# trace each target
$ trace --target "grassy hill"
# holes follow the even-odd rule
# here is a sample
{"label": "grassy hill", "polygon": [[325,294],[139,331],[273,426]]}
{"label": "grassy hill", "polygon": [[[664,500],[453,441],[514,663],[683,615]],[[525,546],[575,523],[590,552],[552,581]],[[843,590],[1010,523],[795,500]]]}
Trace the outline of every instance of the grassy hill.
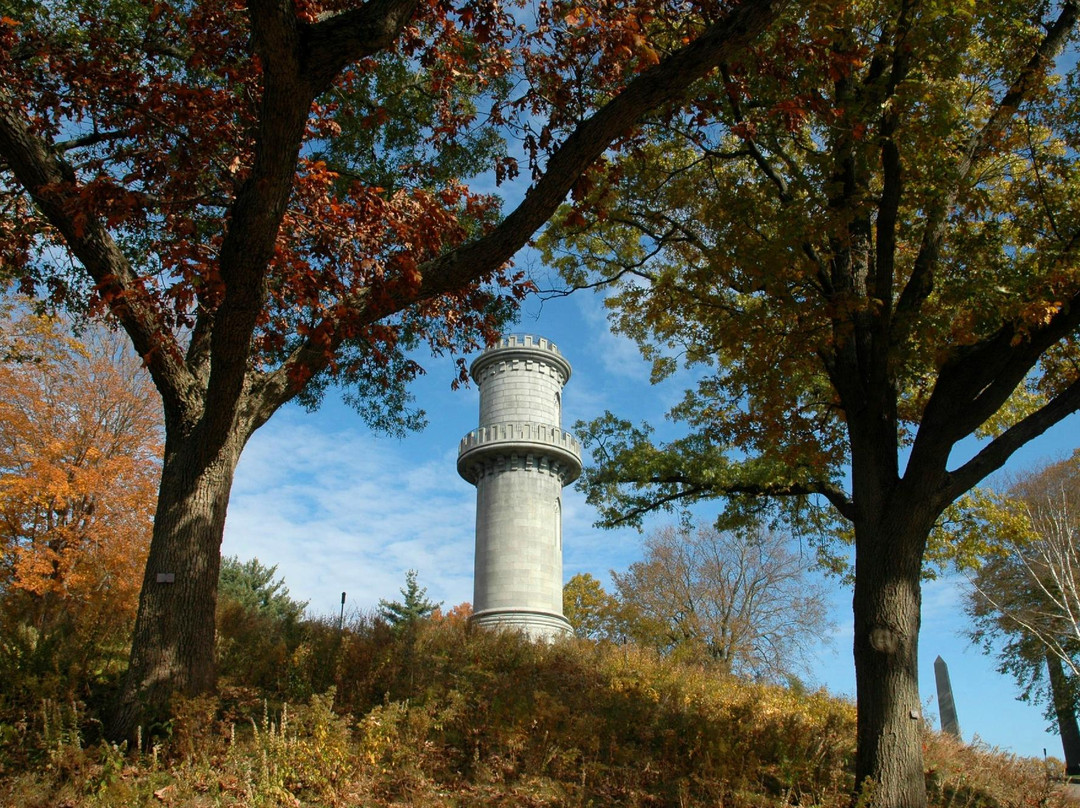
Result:
{"label": "grassy hill", "polygon": [[[434,619],[399,632],[365,620],[339,634],[332,624],[313,624],[293,646],[262,645],[245,670],[224,670],[220,696],[178,703],[173,720],[147,730],[142,751],[129,754],[96,738],[99,725],[90,707],[49,699],[19,708],[10,702],[0,720],[0,804],[16,806],[571,806],[846,806],[852,783],[855,728],[854,705],[824,694],[718,677],[706,667],[676,663],[637,649],[575,642],[536,646],[513,636],[466,630],[463,619]],[[933,805],[943,808],[1050,805],[1058,802],[1042,762],[968,747],[928,730],[925,735],[928,787]]]}

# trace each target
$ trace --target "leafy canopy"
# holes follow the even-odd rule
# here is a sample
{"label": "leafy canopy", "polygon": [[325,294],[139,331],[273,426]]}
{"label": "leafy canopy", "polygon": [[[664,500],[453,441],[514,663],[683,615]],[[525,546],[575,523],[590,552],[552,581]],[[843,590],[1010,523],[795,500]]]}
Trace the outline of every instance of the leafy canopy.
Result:
{"label": "leafy canopy", "polygon": [[[798,6],[746,55],[728,59],[687,103],[667,106],[596,178],[586,202],[568,210],[545,246],[572,284],[604,286],[615,329],[635,339],[660,378],[685,365],[690,387],[669,415],[685,429],[667,443],[612,413],[583,426],[595,462],[581,479],[605,524],[638,523],[646,513],[714,497],[726,498],[734,525],[769,509],[814,541],[838,537],[854,540],[854,651],[859,707],[855,802],[920,807],[926,800],[921,740],[911,712],[919,703],[920,580],[929,536],[945,508],[1007,462],[1017,449],[1080,408],[1080,178],[1077,67],[1064,61],[1065,79],[1055,76],[1056,58],[1076,38],[1077,2],[940,3],[933,0],[827,0]],[[966,439],[988,435],[972,454],[956,451]]]}
{"label": "leafy canopy", "polygon": [[96,326],[86,328],[74,339],[68,321],[32,314],[25,301],[8,295],[0,297],[0,474],[0,687],[6,703],[30,706],[44,698],[66,699],[121,671],[122,658],[136,612],[139,584],[150,540],[161,454],[161,421],[145,370],[115,334]]}
{"label": "leafy canopy", "polygon": [[[228,279],[221,264],[240,216],[232,207],[251,177],[267,168],[257,162],[265,78],[251,53],[252,25],[243,3],[80,2],[23,4],[0,22],[5,103],[23,112],[34,134],[53,142],[73,173],[65,205],[72,233],[56,226],[7,170],[2,175],[5,266],[29,293],[44,288],[53,301],[96,314],[125,295],[152,308],[156,334],[139,352],[179,350],[173,342],[195,346],[204,327],[195,323],[222,306]],[[470,346],[507,319],[509,303],[527,287],[499,271],[484,276],[507,287],[506,297],[481,282],[377,325],[361,325],[349,296],[364,288],[374,307],[393,311],[393,299],[419,284],[417,265],[490,228],[498,217],[499,199],[469,190],[462,181],[490,168],[506,151],[496,129],[481,125],[476,97],[494,103],[506,94],[506,18],[486,19],[492,8],[479,10],[482,33],[435,3],[415,22],[399,49],[372,54],[341,74],[310,109],[290,197],[273,245],[264,306],[256,322],[251,367],[263,371],[286,364],[293,383],[313,406],[331,379],[352,387],[352,399],[375,426],[391,429],[419,426],[419,413],[410,409],[403,385],[421,370],[406,352],[425,341],[437,351]],[[139,278],[87,274],[60,256],[100,225],[107,228]],[[312,344],[324,355],[315,364],[297,362],[297,349]],[[298,10],[303,20],[314,21],[325,9],[306,3]]]}
{"label": "leafy canopy", "polygon": [[1077,69],[1064,60],[1065,77],[1054,76],[1054,55],[1074,37],[1075,7],[1023,2],[990,5],[827,1],[806,6],[790,17],[798,47],[779,30],[745,58],[726,63],[700,94],[654,119],[595,182],[587,204],[569,210],[543,241],[547,256],[574,286],[603,285],[614,329],[635,339],[659,380],[686,366],[695,381],[669,415],[687,426],[687,436],[659,445],[649,430],[609,414],[582,427],[598,461],[583,482],[606,523],[633,522],[655,507],[729,493],[738,509],[760,507],[738,496],[778,495],[791,506],[788,516],[811,533],[847,531],[832,516],[856,517],[846,469],[873,453],[882,460],[884,480],[896,479],[902,455],[943,474],[952,447],[973,433],[995,440],[941,486],[933,506],[940,510],[1006,459],[1021,444],[1078,407],[1076,323],[1080,320],[1078,112]]}
{"label": "leafy canopy", "polygon": [[154,512],[157,479],[160,472],[161,426],[145,372],[113,333],[94,327],[84,331],[80,340],[68,336],[69,325],[56,318],[32,315],[8,298],[1,301],[0,333],[7,342],[8,360],[0,363],[0,386],[4,391],[0,412],[0,593],[26,592],[46,608],[64,609],[64,602],[96,601],[103,607],[132,617]]}
{"label": "leafy canopy", "polygon": [[598,641],[625,642],[632,634],[632,627],[637,616],[628,609],[613,595],[607,592],[599,580],[589,573],[578,573],[571,577],[563,587],[563,614],[570,624],[576,637]]}
{"label": "leafy canopy", "polygon": [[[505,265],[514,250],[495,244],[498,259],[481,257],[481,269],[451,269],[431,278],[420,269],[492,231],[501,218],[499,197],[465,184],[474,177],[480,189],[519,173],[505,140],[512,137],[534,180],[585,117],[637,74],[722,19],[727,8],[644,3],[495,3],[490,0],[397,2],[365,7],[340,0],[286,3],[295,20],[275,20],[268,4],[118,0],[25,1],[0,18],[0,75],[4,78],[3,103],[20,118],[5,137],[18,141],[39,137],[59,162],[41,187],[41,165],[23,170],[24,155],[0,172],[0,224],[6,269],[29,290],[93,313],[114,308],[143,355],[160,376],[210,349],[211,319],[240,281],[259,280],[242,309],[255,316],[250,371],[281,371],[289,393],[314,406],[330,381],[343,382],[363,416],[384,429],[420,425],[404,387],[420,370],[410,351],[424,343],[437,353],[472,350],[499,330],[530,285]],[[585,142],[557,172],[562,195],[604,144]],[[533,199],[531,212],[504,229],[520,245],[543,223],[545,200]],[[633,121],[629,118],[604,134],[612,140]],[[312,96],[310,110],[289,104]],[[273,196],[252,197],[261,182]],[[752,13],[775,14],[766,2]],[[289,36],[301,39],[295,54]]]}

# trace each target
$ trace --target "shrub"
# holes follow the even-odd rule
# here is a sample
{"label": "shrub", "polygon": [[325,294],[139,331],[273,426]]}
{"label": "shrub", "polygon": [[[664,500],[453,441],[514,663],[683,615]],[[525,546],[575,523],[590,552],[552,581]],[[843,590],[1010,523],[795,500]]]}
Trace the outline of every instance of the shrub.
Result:
{"label": "shrub", "polygon": [[[52,702],[20,727],[6,728],[37,756],[35,762],[8,767],[0,780],[0,804],[92,806],[452,806],[700,806],[722,804],[731,808],[790,805],[849,806],[856,721],[853,704],[822,693],[747,682],[717,673],[714,666],[681,664],[652,651],[580,641],[532,644],[513,634],[469,630],[460,620],[422,619],[410,632],[396,632],[378,619],[359,618],[339,632],[335,621],[304,621],[304,638],[287,663],[292,688],[310,691],[318,682],[331,681],[326,690],[295,699],[241,685],[225,687],[218,697],[177,701],[167,736],[149,750],[124,756],[117,748],[87,742],[77,708]],[[1018,759],[927,732],[927,784],[932,808],[1032,808],[1060,803],[1039,762]]]}

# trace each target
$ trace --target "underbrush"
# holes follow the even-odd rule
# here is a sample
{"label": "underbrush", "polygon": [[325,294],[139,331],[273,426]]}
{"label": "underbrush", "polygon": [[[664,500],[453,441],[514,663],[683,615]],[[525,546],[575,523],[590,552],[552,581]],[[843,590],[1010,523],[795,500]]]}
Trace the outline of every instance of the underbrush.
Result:
{"label": "underbrush", "polygon": [[[0,724],[0,804],[27,806],[556,806],[847,806],[852,786],[855,728],[854,705],[831,697],[717,676],[708,668],[675,663],[639,649],[572,642],[536,646],[509,634],[469,631],[458,621],[429,621],[402,633],[359,627],[322,638],[320,647],[297,648],[280,688],[256,690],[226,677],[219,696],[176,703],[173,721],[135,753],[86,739],[92,720],[79,705],[44,701],[35,712]],[[1055,801],[1042,765],[968,747],[929,732],[926,739],[927,779],[932,805],[950,808],[1047,805]]]}

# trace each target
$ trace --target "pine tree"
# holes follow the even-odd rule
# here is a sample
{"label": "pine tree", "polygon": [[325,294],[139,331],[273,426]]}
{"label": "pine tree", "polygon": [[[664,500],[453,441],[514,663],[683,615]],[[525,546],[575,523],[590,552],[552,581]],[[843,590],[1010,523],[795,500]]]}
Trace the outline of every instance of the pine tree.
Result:
{"label": "pine tree", "polygon": [[417,570],[410,569],[406,574],[406,584],[400,591],[403,597],[403,602],[379,599],[378,615],[396,629],[413,626],[420,620],[430,617],[441,604],[433,602],[427,599],[427,589],[419,586],[417,582]]}

